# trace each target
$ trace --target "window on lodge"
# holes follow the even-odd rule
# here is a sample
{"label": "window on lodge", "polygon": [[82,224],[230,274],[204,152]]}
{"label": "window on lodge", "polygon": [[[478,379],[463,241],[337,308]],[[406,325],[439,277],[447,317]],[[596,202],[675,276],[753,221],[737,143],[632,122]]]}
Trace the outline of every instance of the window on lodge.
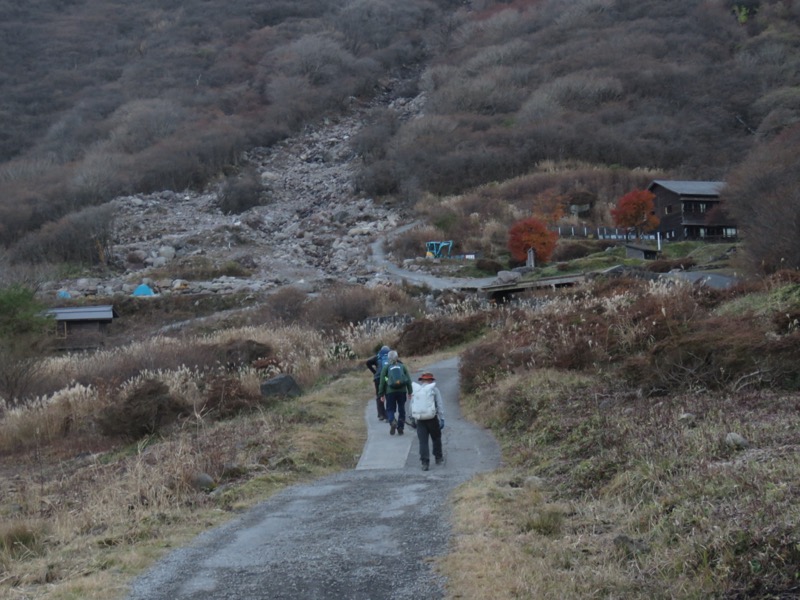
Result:
{"label": "window on lodge", "polygon": [[664,208],[664,214],[667,215],[671,214],[673,211],[673,205],[669,204],[671,205],[666,205]]}
{"label": "window on lodge", "polygon": [[709,207],[708,203],[704,202],[683,202],[683,213],[703,213],[707,212]]}
{"label": "window on lodge", "polygon": [[730,238],[737,237],[737,228],[733,227],[724,227],[723,230],[723,237]]}

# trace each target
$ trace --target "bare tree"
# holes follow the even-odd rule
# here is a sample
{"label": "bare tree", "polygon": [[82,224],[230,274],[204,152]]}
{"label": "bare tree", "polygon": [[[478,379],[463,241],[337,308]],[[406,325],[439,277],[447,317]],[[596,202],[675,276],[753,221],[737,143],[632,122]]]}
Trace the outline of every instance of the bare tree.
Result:
{"label": "bare tree", "polygon": [[768,143],[757,146],[748,157],[731,175],[721,197],[725,206],[737,220],[738,228],[744,241],[745,254],[752,269],[757,272],[768,273],[783,269],[800,269],[800,169],[797,158],[800,153],[800,126],[793,126]]}

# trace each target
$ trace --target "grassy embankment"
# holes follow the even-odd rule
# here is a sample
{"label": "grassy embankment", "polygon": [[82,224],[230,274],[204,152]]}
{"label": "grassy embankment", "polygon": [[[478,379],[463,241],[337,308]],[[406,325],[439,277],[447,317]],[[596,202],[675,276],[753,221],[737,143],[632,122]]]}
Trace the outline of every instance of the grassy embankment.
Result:
{"label": "grassy embankment", "polygon": [[800,593],[800,504],[797,483],[800,479],[800,379],[795,359],[800,349],[800,280],[791,273],[723,292],[637,281],[597,282],[589,288],[564,292],[535,310],[520,308],[462,356],[462,386],[467,414],[491,427],[502,442],[506,467],[463,486],[454,497],[457,533],[452,552],[440,564],[449,577],[452,598],[790,598]]}

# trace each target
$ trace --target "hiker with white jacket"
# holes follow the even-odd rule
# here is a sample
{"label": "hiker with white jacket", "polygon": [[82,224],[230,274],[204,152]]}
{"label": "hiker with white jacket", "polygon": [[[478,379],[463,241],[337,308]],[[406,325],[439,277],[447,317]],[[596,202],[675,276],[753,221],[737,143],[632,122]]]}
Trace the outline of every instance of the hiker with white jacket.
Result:
{"label": "hiker with white jacket", "polygon": [[442,464],[443,460],[442,439],[442,430],[444,426],[444,414],[443,399],[440,391],[436,386],[435,378],[431,372],[425,372],[420,375],[418,384],[414,381],[413,388],[413,394],[411,404],[411,413],[416,422],[416,429],[419,442],[420,461],[423,471],[428,471],[430,466],[429,437],[432,442],[432,450],[436,464]]}

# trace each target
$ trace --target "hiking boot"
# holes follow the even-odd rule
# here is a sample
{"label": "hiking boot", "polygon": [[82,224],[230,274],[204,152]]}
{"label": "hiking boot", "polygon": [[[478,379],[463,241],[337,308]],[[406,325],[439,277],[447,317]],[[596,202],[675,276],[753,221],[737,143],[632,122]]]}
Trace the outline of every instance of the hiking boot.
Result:
{"label": "hiking boot", "polygon": [[400,429],[398,429],[397,433],[398,435],[402,435],[404,434],[404,430]]}
{"label": "hiking boot", "polygon": [[429,469],[429,462],[422,462],[422,463],[421,467],[422,471],[428,471]]}
{"label": "hiking boot", "polygon": [[397,427],[397,424],[396,420],[394,421],[392,421],[390,425],[390,435],[394,435],[396,431]]}
{"label": "hiking boot", "polygon": [[435,462],[438,466],[439,465],[443,463],[443,457],[437,457],[435,458]]}

